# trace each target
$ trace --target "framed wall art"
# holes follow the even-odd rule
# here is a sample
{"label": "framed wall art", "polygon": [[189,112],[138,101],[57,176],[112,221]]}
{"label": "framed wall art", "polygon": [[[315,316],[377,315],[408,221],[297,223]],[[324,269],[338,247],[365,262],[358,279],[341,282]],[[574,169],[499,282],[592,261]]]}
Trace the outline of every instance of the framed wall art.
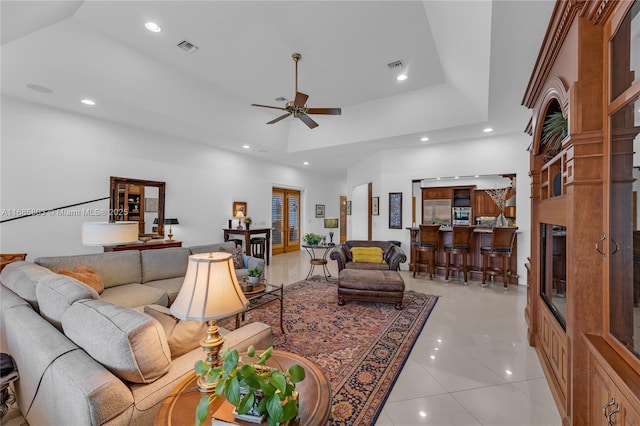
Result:
{"label": "framed wall art", "polygon": [[316,218],[324,218],[325,216],[325,205],[321,205],[317,204],[316,207],[316,212],[315,214]]}
{"label": "framed wall art", "polygon": [[246,218],[247,216],[247,203],[245,202],[233,202],[233,211],[232,216],[235,217],[237,212],[241,211]]}
{"label": "framed wall art", "polygon": [[372,215],[378,216],[379,214],[379,197],[373,197],[372,200]]}
{"label": "framed wall art", "polygon": [[402,192],[393,192],[389,194],[389,229],[402,229]]}

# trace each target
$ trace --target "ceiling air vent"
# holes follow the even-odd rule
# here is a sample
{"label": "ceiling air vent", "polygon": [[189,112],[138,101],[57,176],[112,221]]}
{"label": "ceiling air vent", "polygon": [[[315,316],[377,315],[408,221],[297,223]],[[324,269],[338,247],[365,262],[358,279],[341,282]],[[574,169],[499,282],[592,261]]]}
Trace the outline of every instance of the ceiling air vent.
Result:
{"label": "ceiling air vent", "polygon": [[278,102],[285,102],[287,99],[281,96],[277,98],[274,99]]}
{"label": "ceiling air vent", "polygon": [[389,63],[388,66],[389,70],[391,70],[391,71],[404,68],[404,65],[402,61],[400,60]]}
{"label": "ceiling air vent", "polygon": [[188,53],[193,53],[199,48],[191,42],[184,40],[177,44],[177,46]]}

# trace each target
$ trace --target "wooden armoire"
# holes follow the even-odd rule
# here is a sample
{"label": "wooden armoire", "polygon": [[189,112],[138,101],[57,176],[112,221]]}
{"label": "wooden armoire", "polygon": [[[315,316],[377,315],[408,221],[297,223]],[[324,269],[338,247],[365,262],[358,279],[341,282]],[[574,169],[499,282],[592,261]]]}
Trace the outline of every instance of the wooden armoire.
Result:
{"label": "wooden armoire", "polygon": [[[640,140],[640,1],[588,1],[564,0],[557,1],[534,69],[522,103],[533,111],[529,129],[532,139],[530,158],[532,235],[525,316],[528,324],[529,341],[536,349],[564,423],[568,425],[613,425],[640,424],[640,252],[636,200],[638,169]],[[561,134],[559,151],[551,151],[552,144],[540,144],[549,130],[545,124],[559,112],[567,121],[567,131]]]}

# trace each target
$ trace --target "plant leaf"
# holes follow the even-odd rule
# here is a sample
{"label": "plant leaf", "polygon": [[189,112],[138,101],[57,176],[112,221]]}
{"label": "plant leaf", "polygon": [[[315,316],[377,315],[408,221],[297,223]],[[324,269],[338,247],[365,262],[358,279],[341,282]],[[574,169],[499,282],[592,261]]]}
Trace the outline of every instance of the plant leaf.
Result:
{"label": "plant leaf", "polygon": [[265,365],[266,361],[270,358],[271,358],[273,351],[273,347],[270,347],[261,354],[258,361],[257,360],[256,364],[261,365]]}
{"label": "plant leaf", "polygon": [[224,358],[223,367],[222,367],[224,374],[224,378],[230,375],[232,371],[233,371],[237,368],[239,357],[237,350],[233,350],[227,354]]}
{"label": "plant leaf", "polygon": [[290,379],[292,383],[297,383],[303,380],[306,376],[306,374],[304,368],[299,365],[295,364],[296,365],[291,366],[288,371],[289,373]]}
{"label": "plant leaf", "polygon": [[204,374],[208,373],[210,366],[209,368],[209,364],[202,360],[199,360],[195,362],[194,368],[196,375],[200,376]]}
{"label": "plant leaf", "polygon": [[276,370],[274,371],[273,371],[269,379],[269,383],[270,383],[274,386],[283,394],[284,394],[286,390],[287,384],[286,378],[283,373],[277,370]]}
{"label": "plant leaf", "polygon": [[233,405],[237,407],[240,402],[240,386],[236,376],[234,376],[225,381],[224,386],[224,394],[227,400]]}
{"label": "plant leaf", "polygon": [[284,413],[280,398],[276,395],[272,395],[267,397],[266,408],[270,418],[279,423],[283,422]]}
{"label": "plant leaf", "polygon": [[255,401],[255,396],[253,391],[249,391],[241,400],[240,403],[237,408],[239,414],[244,414],[246,413],[252,408]]}
{"label": "plant leaf", "polygon": [[291,419],[295,418],[298,412],[298,405],[297,401],[296,401],[291,398],[287,401],[287,402],[283,407],[283,422],[285,422]]}
{"label": "plant leaf", "polygon": [[264,396],[270,396],[274,395],[277,389],[276,387],[271,384],[268,381],[262,380],[260,382],[260,387],[263,392]]}
{"label": "plant leaf", "polygon": [[195,425],[198,426],[202,424],[206,419],[208,414],[209,402],[209,396],[202,396],[197,406],[196,410],[195,421]]}
{"label": "plant leaf", "polygon": [[247,353],[247,355],[252,358],[255,356],[255,349],[253,345],[252,345],[248,348]]}

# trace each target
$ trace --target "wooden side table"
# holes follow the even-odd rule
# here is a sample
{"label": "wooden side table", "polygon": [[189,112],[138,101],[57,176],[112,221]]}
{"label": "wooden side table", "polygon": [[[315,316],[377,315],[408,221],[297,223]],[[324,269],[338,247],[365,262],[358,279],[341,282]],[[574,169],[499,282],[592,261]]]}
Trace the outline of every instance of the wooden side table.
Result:
{"label": "wooden side table", "polygon": [[13,253],[9,254],[0,254],[0,271],[8,264],[16,261],[25,260],[27,255],[26,253]]}
{"label": "wooden side table", "polygon": [[[296,354],[275,350],[266,365],[277,366],[276,361],[280,364],[283,369],[288,369],[291,365],[298,364],[304,368],[306,375],[304,380],[296,384],[296,389],[299,393],[299,412],[300,426],[326,426],[330,416],[331,402],[331,392],[329,383],[325,375],[315,363]],[[194,424],[196,408],[200,399],[204,394],[197,390],[195,373],[192,373],[173,390],[161,405],[160,410],[154,422],[155,426],[175,426],[186,425],[190,426]],[[234,406],[224,399],[216,399],[210,404],[208,420],[203,424],[211,424],[211,417],[214,416],[219,419],[247,426],[256,424],[235,419],[232,413]]]}
{"label": "wooden side table", "polygon": [[128,244],[117,245],[109,246],[103,246],[104,252],[108,252],[130,250],[136,250],[140,251],[147,250],[159,249],[175,247],[182,247],[182,242],[173,240],[170,241],[166,240],[159,241],[155,241],[143,242]]}

